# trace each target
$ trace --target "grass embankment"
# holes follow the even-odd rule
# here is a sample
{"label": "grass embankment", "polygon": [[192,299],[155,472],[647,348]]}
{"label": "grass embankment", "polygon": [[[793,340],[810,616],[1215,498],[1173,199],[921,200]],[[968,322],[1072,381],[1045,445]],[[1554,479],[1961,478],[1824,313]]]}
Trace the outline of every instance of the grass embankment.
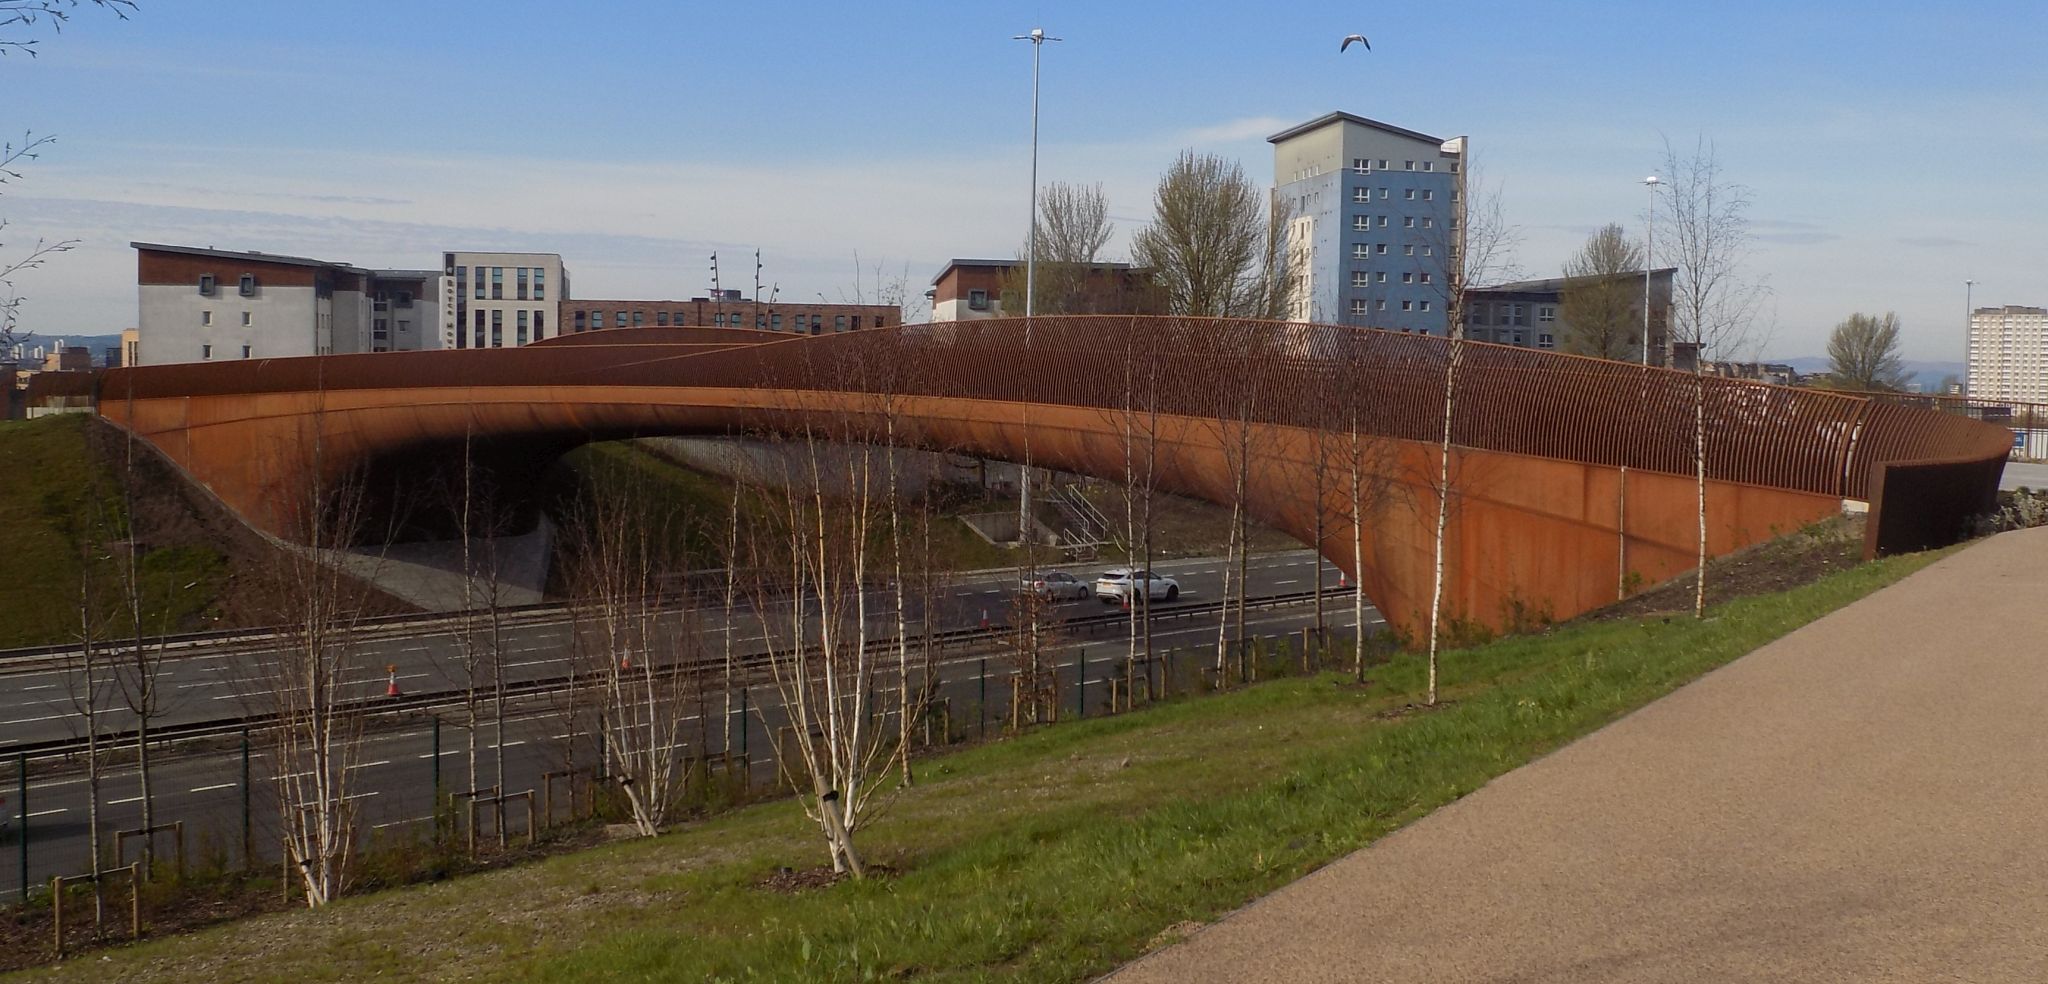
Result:
{"label": "grass embankment", "polygon": [[515,870],[340,902],[324,912],[275,915],[163,942],[99,953],[46,975],[55,979],[260,980],[852,980],[902,976],[933,980],[1082,981],[1140,953],[1176,923],[1210,920],[1379,837],[1740,655],[1931,562],[1929,554],[1862,565],[1789,592],[1729,602],[1704,622],[1682,617],[1595,621],[1446,654],[1444,706],[1416,710],[1424,666],[1411,654],[1373,669],[1368,689],[1334,676],[1276,681],[1233,693],[1055,727],[923,763],[921,784],[903,793],[863,839],[869,858],[900,870],[898,876],[783,895],[756,886],[779,866],[810,867],[822,859],[813,830],[786,801],[742,810],[653,841],[615,844]]}
{"label": "grass embankment", "polygon": [[[95,631],[117,635],[134,629],[112,616],[126,595],[114,544],[130,539],[131,522],[119,475],[91,439],[90,429],[99,424],[85,415],[72,414],[0,424],[0,530],[0,648],[74,642],[80,634],[81,572],[88,568],[103,624]],[[138,563],[147,632],[168,631],[206,626],[227,580],[228,565],[222,552],[191,543],[156,542],[145,528]]]}
{"label": "grass embankment", "polygon": [[[723,566],[721,534],[730,509],[731,483],[728,479],[686,467],[628,440],[584,445],[563,456],[554,480],[556,502],[565,504],[579,483],[601,478],[616,480],[622,475],[648,483],[690,520],[685,548],[690,568],[707,569]],[[934,563],[940,570],[961,571],[1002,567],[1016,563],[1016,552],[987,543],[957,519],[957,512],[950,511],[944,515],[934,514],[931,521],[931,549]],[[771,508],[756,496],[742,495],[742,513]],[[878,536],[885,536],[885,527],[878,527]],[[556,506],[558,516],[566,510]]]}

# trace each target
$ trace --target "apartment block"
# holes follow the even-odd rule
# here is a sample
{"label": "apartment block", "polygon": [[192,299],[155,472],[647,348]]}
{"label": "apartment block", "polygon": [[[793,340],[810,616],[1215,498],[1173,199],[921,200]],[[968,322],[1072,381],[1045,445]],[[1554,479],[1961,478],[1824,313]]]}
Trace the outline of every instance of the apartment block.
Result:
{"label": "apartment block", "polygon": [[900,311],[895,305],[759,302],[746,298],[740,291],[730,290],[686,300],[563,300],[558,305],[558,322],[569,333],[606,329],[664,327],[730,327],[816,335],[884,327],[900,323]]}
{"label": "apartment block", "polygon": [[1294,281],[1287,314],[1291,319],[1443,335],[1448,329],[1447,302],[1455,234],[1457,178],[1463,155],[1462,144],[1344,112],[1334,112],[1268,137],[1274,148],[1275,198],[1292,212],[1288,248]]}
{"label": "apartment block", "polygon": [[440,278],[432,271],[382,271],[304,257],[136,242],[138,265],[138,317],[131,364],[142,365],[436,348],[435,310]]}
{"label": "apartment block", "polygon": [[568,276],[558,253],[443,252],[442,276],[451,286],[441,303],[443,348],[486,348],[515,347],[563,333],[558,315],[560,302],[571,298]]}
{"label": "apartment block", "polygon": [[1980,307],[1971,312],[1968,348],[1966,391],[1970,397],[1986,400],[2048,403],[2048,308],[2007,305],[1998,307]]}
{"label": "apartment block", "polygon": [[[1575,288],[1601,285],[1602,277],[1530,279],[1466,291],[1466,337],[1471,340],[1551,350],[1565,348],[1570,328],[1564,317],[1563,295]],[[1653,269],[1648,276],[1648,297],[1651,315],[1649,326],[1652,364],[1669,365],[1668,329],[1675,267]],[[1645,276],[1640,272],[1615,274],[1629,294],[1631,324],[1640,324]],[[1632,347],[1629,360],[1641,359],[1640,341]],[[1640,332],[1629,333],[1632,341],[1640,338]]]}

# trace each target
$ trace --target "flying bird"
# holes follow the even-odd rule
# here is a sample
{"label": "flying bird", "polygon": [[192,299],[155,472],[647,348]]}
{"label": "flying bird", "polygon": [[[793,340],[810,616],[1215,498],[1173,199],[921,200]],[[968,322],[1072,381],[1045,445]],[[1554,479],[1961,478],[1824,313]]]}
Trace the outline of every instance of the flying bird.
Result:
{"label": "flying bird", "polygon": [[1355,42],[1364,46],[1367,51],[1371,50],[1371,46],[1369,41],[1364,35],[1355,33],[1344,37],[1340,46],[1340,53],[1347,50],[1351,44]]}

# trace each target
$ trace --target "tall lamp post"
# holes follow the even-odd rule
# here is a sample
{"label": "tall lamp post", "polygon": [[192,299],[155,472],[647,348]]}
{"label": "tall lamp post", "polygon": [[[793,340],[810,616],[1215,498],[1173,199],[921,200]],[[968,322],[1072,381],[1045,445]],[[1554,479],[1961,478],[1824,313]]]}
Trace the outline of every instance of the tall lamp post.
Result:
{"label": "tall lamp post", "polygon": [[[1032,101],[1029,223],[1027,237],[1027,277],[1024,304],[1025,326],[1024,340],[1027,359],[1031,347],[1033,318],[1035,314],[1035,261],[1036,257],[1037,193],[1040,58],[1043,44],[1049,41],[1058,42],[1064,39],[1047,36],[1042,28],[1033,28],[1028,34],[1015,36],[1013,40],[1029,41],[1033,47],[1032,72]],[[1025,438],[1025,459],[1020,474],[1019,543],[1029,548],[1030,455],[1028,432]]]}
{"label": "tall lamp post", "polygon": [[1649,211],[1646,218],[1646,238],[1644,260],[1642,363],[1647,367],[1651,362],[1651,287],[1653,266],[1654,228],[1654,216],[1657,186],[1662,182],[1656,175],[1643,178],[1642,183],[1649,191]]}
{"label": "tall lamp post", "polygon": [[1973,298],[1974,279],[1966,279],[1965,334],[1965,351],[1963,387],[1964,396],[1972,392],[1971,381],[1971,338],[1973,334],[1973,321],[1974,317]]}

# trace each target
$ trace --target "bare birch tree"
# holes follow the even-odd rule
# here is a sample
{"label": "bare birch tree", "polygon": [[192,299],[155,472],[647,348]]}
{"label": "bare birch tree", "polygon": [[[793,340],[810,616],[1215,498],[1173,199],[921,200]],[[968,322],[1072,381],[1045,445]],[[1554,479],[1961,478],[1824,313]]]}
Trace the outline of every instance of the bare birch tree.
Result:
{"label": "bare birch tree", "polygon": [[628,465],[596,469],[579,492],[566,553],[578,618],[572,650],[581,684],[590,691],[601,766],[626,804],[631,824],[641,836],[655,836],[671,821],[689,780],[683,741],[702,655],[689,604],[668,607],[661,591],[663,574],[678,568],[678,545],[687,519],[655,494],[640,471]]}
{"label": "bare birch tree", "polygon": [[1673,287],[1673,336],[1693,348],[1694,398],[1694,454],[1698,535],[1695,584],[1695,616],[1704,618],[1708,540],[1707,495],[1709,401],[1705,362],[1717,353],[1740,346],[1748,336],[1766,289],[1759,283],[1747,279],[1743,268],[1749,252],[1748,189],[1725,178],[1714,145],[1702,136],[1688,154],[1666,140],[1663,191],[1669,227],[1667,253],[1676,269]]}
{"label": "bare birch tree", "polygon": [[1468,295],[1473,286],[1505,275],[1513,266],[1512,252],[1519,238],[1518,230],[1507,223],[1499,190],[1483,191],[1484,199],[1476,203],[1471,199],[1474,171],[1464,138],[1458,138],[1454,200],[1455,216],[1446,249],[1431,249],[1431,254],[1441,254],[1448,344],[1444,360],[1442,423],[1438,472],[1433,481],[1436,501],[1433,571],[1427,650],[1426,704],[1433,706],[1438,698],[1438,656],[1442,632],[1443,595],[1446,577],[1446,540],[1456,480],[1453,473],[1459,370],[1466,353]]}

